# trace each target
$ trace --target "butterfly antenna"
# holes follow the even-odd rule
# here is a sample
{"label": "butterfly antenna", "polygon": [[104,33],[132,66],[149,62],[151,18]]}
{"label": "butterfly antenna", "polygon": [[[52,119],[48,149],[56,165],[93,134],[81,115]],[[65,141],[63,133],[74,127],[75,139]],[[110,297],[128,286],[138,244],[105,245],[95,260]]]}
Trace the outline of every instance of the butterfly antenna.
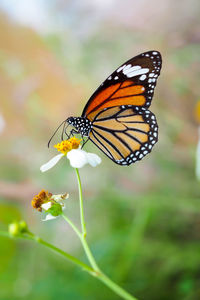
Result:
{"label": "butterfly antenna", "polygon": [[[48,149],[49,147],[49,146],[51,142],[51,141],[61,126],[64,124],[63,129],[65,127],[66,121],[65,119],[57,128],[53,134],[48,142]],[[63,136],[63,130],[62,132],[62,138]]]}
{"label": "butterfly antenna", "polygon": [[68,133],[67,135],[66,131],[69,125],[68,123],[66,127],[66,122],[63,127],[63,128],[61,137],[62,141],[65,133],[69,139]]}

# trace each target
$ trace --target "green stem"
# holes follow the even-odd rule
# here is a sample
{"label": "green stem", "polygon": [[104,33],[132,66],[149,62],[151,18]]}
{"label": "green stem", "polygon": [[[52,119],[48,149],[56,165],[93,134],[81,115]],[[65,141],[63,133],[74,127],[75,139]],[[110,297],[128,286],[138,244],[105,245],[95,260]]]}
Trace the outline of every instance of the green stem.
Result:
{"label": "green stem", "polygon": [[[84,270],[88,272],[93,275],[95,275],[95,270],[92,269],[92,268],[81,261],[73,256],[72,256],[64,251],[45,241],[32,233],[27,233],[29,234],[20,234],[15,237],[18,238],[19,238],[31,240],[43,245],[48,248],[54,251],[68,259],[68,260],[82,268]],[[0,231],[0,236],[8,237],[9,238],[13,238],[13,236],[6,232],[4,232]]]}
{"label": "green stem", "polygon": [[88,245],[85,237],[84,234],[81,233],[76,226],[66,215],[62,214],[62,216],[72,228],[75,232],[79,238],[85,251],[87,257],[91,265],[96,272],[99,272],[99,267],[98,267],[94,258]]}
{"label": "green stem", "polygon": [[[88,245],[86,239],[86,227],[84,215],[83,201],[83,197],[81,181],[79,171],[76,167],[75,171],[76,170],[77,177],[79,190],[79,194],[80,212],[80,217],[81,221],[82,233],[81,238],[79,235],[79,237],[84,248],[85,252],[92,267],[98,272],[99,272],[99,267],[98,267],[96,262]],[[69,222],[69,219],[68,220]]]}
{"label": "green stem", "polygon": [[[76,170],[79,188],[79,197],[81,222],[82,228],[82,233],[80,237],[80,231],[78,235],[85,251],[85,253],[92,267],[96,272],[96,278],[103,282],[103,283],[119,296],[126,300],[138,300],[115,283],[101,271],[97,264],[93,255],[87,243],[86,238],[86,230],[84,217],[83,204],[83,200],[81,182],[79,172],[77,168]],[[78,229],[76,227],[69,219],[65,217],[65,220],[70,224],[73,230],[75,226],[75,233]]]}
{"label": "green stem", "polygon": [[100,270],[91,251],[88,245],[84,235],[82,235],[81,242],[85,251],[87,257],[93,269],[98,273],[100,272]]}
{"label": "green stem", "polygon": [[75,232],[79,238],[82,244],[86,255],[95,273],[93,273],[93,275],[95,274],[95,277],[101,281],[118,295],[127,300],[138,300],[132,296],[127,292],[115,283],[101,271],[97,264],[93,255],[87,243],[85,236],[82,234],[80,232],[77,228],[75,224],[66,216],[62,214],[63,218],[65,219]]}
{"label": "green stem", "polygon": [[101,281],[114,292],[119,296],[121,296],[123,299],[128,300],[139,300],[133,296],[129,293],[119,286],[108,277],[104,274],[102,272],[100,273],[99,274],[97,278]]}
{"label": "green stem", "polygon": [[[87,272],[101,281],[107,286],[114,292],[121,297],[126,300],[138,300],[120,287],[104,274],[99,270],[98,272],[94,270],[90,267],[76,258],[56,247],[31,233],[28,233],[28,235],[22,234],[17,235],[16,238],[20,238],[28,240],[31,240],[41,244],[63,256],[73,263],[77,265]],[[8,238],[12,238],[14,237],[7,232],[4,232],[0,231],[0,236],[3,236]]]}
{"label": "green stem", "polygon": [[72,228],[80,239],[82,238],[82,234],[81,233],[74,223],[65,215],[62,213],[62,216],[65,220]]}
{"label": "green stem", "polygon": [[79,195],[80,211],[80,217],[81,221],[82,233],[85,237],[87,233],[86,231],[86,228],[84,216],[83,204],[83,200],[82,189],[80,177],[79,172],[79,171],[76,167],[75,171],[76,170],[77,179],[78,181]]}

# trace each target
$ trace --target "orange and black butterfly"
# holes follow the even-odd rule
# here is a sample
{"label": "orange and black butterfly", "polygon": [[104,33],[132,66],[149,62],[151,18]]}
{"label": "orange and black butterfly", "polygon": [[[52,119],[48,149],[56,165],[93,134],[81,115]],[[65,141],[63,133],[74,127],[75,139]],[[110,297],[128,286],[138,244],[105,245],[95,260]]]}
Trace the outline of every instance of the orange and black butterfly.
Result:
{"label": "orange and black butterfly", "polygon": [[161,54],[157,51],[149,51],[132,58],[123,64],[106,79],[90,98],[84,109],[81,117],[70,117],[64,122],[71,125],[76,129],[71,131],[72,135],[74,132],[78,133],[92,141],[95,145],[113,161],[119,165],[129,165],[141,159],[149,153],[158,139],[158,127],[155,115],[148,109],[151,104],[157,80],[160,73],[162,62]]}

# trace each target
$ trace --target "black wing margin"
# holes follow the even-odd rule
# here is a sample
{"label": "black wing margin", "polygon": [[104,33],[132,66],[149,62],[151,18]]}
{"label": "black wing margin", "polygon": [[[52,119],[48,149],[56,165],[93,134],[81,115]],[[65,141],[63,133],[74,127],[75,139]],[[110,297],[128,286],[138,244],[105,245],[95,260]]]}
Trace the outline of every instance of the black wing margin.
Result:
{"label": "black wing margin", "polygon": [[135,111],[133,108],[129,108],[123,109],[119,107],[113,107],[105,110],[98,114],[98,115],[94,121],[92,129],[90,133],[89,138],[97,147],[113,161],[117,164],[126,166],[140,160],[149,153],[150,153],[153,147],[158,140],[158,127],[155,115],[148,110]]}
{"label": "black wing margin", "polygon": [[154,94],[154,90],[156,86],[158,75],[159,77],[162,65],[162,58],[160,52],[155,50],[153,50],[141,54],[132,58],[125,63],[120,66],[101,84],[93,94],[88,101],[83,111],[82,116],[83,117],[87,116],[87,109],[95,97],[105,89],[114,84],[118,83],[122,83],[126,81],[132,82],[135,85],[141,85],[144,87],[144,91],[143,96],[144,94],[146,100],[143,108],[149,108]]}

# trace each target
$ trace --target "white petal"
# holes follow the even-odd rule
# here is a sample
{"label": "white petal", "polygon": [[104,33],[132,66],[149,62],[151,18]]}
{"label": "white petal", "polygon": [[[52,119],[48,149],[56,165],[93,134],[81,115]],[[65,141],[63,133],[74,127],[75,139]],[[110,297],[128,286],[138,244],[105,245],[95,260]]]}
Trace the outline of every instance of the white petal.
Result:
{"label": "white petal", "polygon": [[55,166],[58,162],[64,155],[65,154],[59,154],[55,156],[49,161],[45,164],[43,164],[40,168],[41,172],[44,172],[50,169]]}
{"label": "white petal", "polygon": [[74,149],[72,150],[67,153],[67,157],[70,161],[70,165],[75,168],[81,168],[86,164],[88,163],[88,159],[87,154],[86,152],[80,149]]}
{"label": "white petal", "polygon": [[46,221],[51,220],[57,218],[57,217],[50,215],[52,214],[47,214],[43,220],[42,218],[42,221]]}
{"label": "white petal", "polygon": [[52,204],[50,201],[48,202],[41,205],[41,207],[45,210],[49,210],[47,209],[51,208]]}
{"label": "white petal", "polygon": [[67,193],[63,194],[60,194],[54,195],[53,194],[51,198],[55,200],[56,201],[61,201],[65,200],[69,198],[69,194]]}
{"label": "white petal", "polygon": [[60,203],[62,207],[62,211],[66,209],[66,205],[65,204],[60,202]]}
{"label": "white petal", "polygon": [[98,155],[91,153],[87,153],[88,162],[91,166],[95,167],[101,163],[101,159]]}

